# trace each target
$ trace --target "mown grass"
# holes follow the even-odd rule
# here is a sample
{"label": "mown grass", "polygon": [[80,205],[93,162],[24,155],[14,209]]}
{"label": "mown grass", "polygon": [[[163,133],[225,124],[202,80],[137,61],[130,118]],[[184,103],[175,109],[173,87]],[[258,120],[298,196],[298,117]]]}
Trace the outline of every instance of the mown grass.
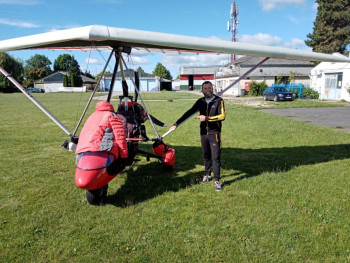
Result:
{"label": "mown grass", "polygon": [[[76,187],[74,181],[74,155],[66,152],[58,147],[67,136],[21,94],[0,94],[1,123],[0,128],[0,254],[1,262],[346,262],[350,260],[350,206],[349,197],[350,181],[348,172],[350,168],[350,134],[335,130],[264,113],[255,108],[226,104],[227,118],[223,124],[222,177],[224,191],[219,193],[214,190],[212,183],[199,185],[203,170],[199,136],[198,121],[192,118],[164,139],[175,147],[177,160],[173,171],[163,171],[156,161],[147,162],[142,158],[111,182],[106,205],[99,207],[88,205],[84,192]],[[38,94],[34,95],[72,131],[85,103],[77,107],[79,101],[86,101],[88,94]],[[147,105],[153,115],[169,124],[173,123],[194,101],[176,100],[172,102],[164,101],[148,101]],[[141,147],[146,150],[152,150],[150,142]],[[153,133],[148,125],[148,137],[154,137]],[[168,129],[160,128],[160,134],[164,133]]]}

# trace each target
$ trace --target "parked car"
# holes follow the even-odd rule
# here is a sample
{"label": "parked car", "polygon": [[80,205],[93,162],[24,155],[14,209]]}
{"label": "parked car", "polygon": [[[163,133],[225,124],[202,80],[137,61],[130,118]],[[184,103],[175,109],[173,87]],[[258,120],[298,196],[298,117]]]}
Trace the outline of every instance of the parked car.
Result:
{"label": "parked car", "polygon": [[283,101],[288,100],[292,101],[296,98],[295,97],[294,93],[288,90],[284,87],[267,87],[263,93],[263,97],[265,101],[268,100],[279,101]]}
{"label": "parked car", "polygon": [[44,89],[34,88],[28,88],[27,91],[29,93],[43,93],[46,91]]}

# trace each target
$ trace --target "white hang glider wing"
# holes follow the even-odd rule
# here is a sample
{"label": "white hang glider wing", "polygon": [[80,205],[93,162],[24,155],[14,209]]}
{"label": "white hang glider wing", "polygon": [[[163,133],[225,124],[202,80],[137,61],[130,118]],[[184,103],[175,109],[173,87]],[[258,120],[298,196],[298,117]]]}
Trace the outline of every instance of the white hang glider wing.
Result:
{"label": "white hang glider wing", "polygon": [[71,50],[78,49],[100,49],[124,47],[147,50],[151,52],[167,52],[190,53],[198,54],[205,53],[228,54],[246,55],[264,57],[289,59],[315,61],[340,62],[350,62],[350,59],[343,56],[340,56],[287,48],[267,46],[202,38],[171,34],[137,30],[104,26],[101,24],[50,32],[0,41],[0,51],[4,52],[11,51],[29,49],[67,49]]}

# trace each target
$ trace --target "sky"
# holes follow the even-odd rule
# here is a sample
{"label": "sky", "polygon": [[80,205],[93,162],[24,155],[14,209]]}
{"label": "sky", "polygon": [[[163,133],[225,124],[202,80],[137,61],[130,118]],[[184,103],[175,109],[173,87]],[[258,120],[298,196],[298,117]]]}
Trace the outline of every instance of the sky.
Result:
{"label": "sky", "polygon": [[[117,27],[151,31],[231,41],[232,33],[227,30],[227,22],[230,18],[230,10],[233,0],[217,0],[213,1],[201,0],[176,0],[172,1],[160,0],[69,0],[46,0],[0,0],[0,40],[2,40],[53,31],[96,24]],[[244,42],[265,45],[286,47],[305,50],[311,49],[304,44],[307,34],[312,33],[317,11],[317,6],[314,0],[235,0],[239,8],[239,24],[237,37],[239,42]],[[197,66],[224,65],[230,62],[230,55],[183,55],[147,53],[134,51],[129,57],[125,57],[129,68],[136,68],[140,66],[145,72],[152,73],[157,63],[162,63],[171,73],[174,78],[178,77],[181,66]],[[109,54],[105,52],[59,51],[24,51],[8,52],[14,57],[25,61],[35,54],[41,54],[47,56],[53,62],[60,54],[67,53],[73,56],[78,62],[83,72],[87,71],[94,75],[100,73]],[[112,66],[106,69],[113,71]]]}

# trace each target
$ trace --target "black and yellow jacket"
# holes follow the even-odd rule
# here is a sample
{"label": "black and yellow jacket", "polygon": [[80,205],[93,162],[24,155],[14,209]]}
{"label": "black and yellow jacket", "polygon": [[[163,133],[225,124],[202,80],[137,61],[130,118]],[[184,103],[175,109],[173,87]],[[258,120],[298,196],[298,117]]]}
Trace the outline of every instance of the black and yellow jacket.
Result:
{"label": "black and yellow jacket", "polygon": [[205,97],[198,99],[192,107],[188,111],[184,113],[182,117],[175,122],[174,125],[179,125],[197,112],[199,111],[199,115],[203,115],[207,116],[206,121],[200,123],[200,134],[202,135],[219,133],[221,132],[222,122],[225,118],[225,111],[224,102],[222,98],[215,95],[214,96],[213,100],[207,103]]}

